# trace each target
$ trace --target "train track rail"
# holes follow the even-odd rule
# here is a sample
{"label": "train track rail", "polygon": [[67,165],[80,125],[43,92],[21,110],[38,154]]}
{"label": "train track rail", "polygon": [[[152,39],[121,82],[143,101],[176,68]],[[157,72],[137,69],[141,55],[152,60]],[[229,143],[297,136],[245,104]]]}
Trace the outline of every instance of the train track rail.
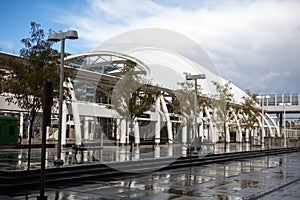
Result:
{"label": "train track rail", "polygon": [[[148,159],[135,161],[117,162],[101,163],[79,164],[75,165],[49,168],[46,169],[46,186],[56,186],[83,182],[95,179],[106,181],[116,179],[121,179],[130,176],[135,176],[155,171],[186,167],[205,165],[230,161],[247,159],[256,157],[289,153],[300,151],[300,147],[294,147],[292,148],[282,148],[274,149],[239,152],[216,154],[211,154],[204,156],[181,157],[177,158],[171,157],[166,158]],[[40,184],[40,169],[33,169],[35,170],[13,171],[0,171],[0,194],[11,194],[12,192],[16,193],[24,191],[29,188],[32,189],[38,189]]]}

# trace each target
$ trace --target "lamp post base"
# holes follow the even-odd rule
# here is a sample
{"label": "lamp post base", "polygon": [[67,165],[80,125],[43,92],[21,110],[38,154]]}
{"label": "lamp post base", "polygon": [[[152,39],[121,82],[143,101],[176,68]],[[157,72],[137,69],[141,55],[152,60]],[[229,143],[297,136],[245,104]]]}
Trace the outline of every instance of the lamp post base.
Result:
{"label": "lamp post base", "polygon": [[37,196],[37,200],[47,200],[47,196]]}
{"label": "lamp post base", "polygon": [[56,166],[62,166],[64,163],[64,161],[60,159],[56,160],[54,162],[55,167]]}

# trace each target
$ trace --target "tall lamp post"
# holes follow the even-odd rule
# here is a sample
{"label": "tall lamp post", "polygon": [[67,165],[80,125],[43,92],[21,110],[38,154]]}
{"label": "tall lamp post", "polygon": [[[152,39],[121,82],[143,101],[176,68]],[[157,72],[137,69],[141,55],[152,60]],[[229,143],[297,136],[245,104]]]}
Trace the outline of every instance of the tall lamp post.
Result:
{"label": "tall lamp post", "polygon": [[63,97],[63,91],[64,71],[64,63],[65,43],[65,39],[78,39],[78,35],[77,31],[73,30],[69,30],[65,32],[54,32],[50,33],[48,40],[56,42],[61,41],[61,57],[60,72],[60,76],[59,95],[59,116],[58,135],[57,155],[57,161],[56,159],[55,164],[62,165],[64,161],[61,158],[61,150],[62,126],[62,117]]}
{"label": "tall lamp post", "polygon": [[205,74],[199,74],[195,75],[186,75],[186,80],[194,80],[195,82],[194,100],[194,129],[195,137],[196,139],[198,135],[197,132],[198,134],[197,127],[197,80],[200,79],[206,79],[206,78]]}
{"label": "tall lamp post", "polygon": [[264,122],[264,118],[263,120],[264,116],[264,99],[268,99],[271,97],[268,95],[264,95],[266,96],[257,96],[258,99],[261,99],[261,105],[262,111],[261,122],[262,126],[261,133],[261,138],[262,150],[264,147],[264,139],[265,135]]}
{"label": "tall lamp post", "polygon": [[[288,106],[292,104],[290,103],[280,103],[278,104],[283,106],[284,118],[284,134],[283,132],[284,136],[284,147],[288,146],[287,145],[287,139],[286,124],[286,107],[284,106]],[[284,102],[284,99],[283,100]]]}

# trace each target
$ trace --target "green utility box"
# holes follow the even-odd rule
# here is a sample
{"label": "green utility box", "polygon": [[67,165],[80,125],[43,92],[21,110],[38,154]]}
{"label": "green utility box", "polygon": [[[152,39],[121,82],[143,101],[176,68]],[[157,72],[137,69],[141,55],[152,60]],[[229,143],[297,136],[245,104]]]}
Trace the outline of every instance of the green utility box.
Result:
{"label": "green utility box", "polygon": [[0,116],[0,145],[16,145],[18,144],[17,125],[18,122],[16,117],[2,116]]}

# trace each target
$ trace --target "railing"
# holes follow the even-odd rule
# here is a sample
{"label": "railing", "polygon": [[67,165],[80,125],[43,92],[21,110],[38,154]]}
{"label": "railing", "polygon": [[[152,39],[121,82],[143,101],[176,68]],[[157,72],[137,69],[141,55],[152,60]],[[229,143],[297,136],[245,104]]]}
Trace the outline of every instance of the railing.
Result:
{"label": "railing", "polygon": [[[277,106],[281,103],[290,103],[292,105],[300,105],[299,103],[300,99],[300,94],[265,94],[262,96],[267,96],[270,98],[265,98],[264,101],[264,106]],[[257,103],[261,105],[260,99],[257,99]]]}
{"label": "railing", "polygon": [[292,138],[299,139],[300,137],[300,130],[286,129],[282,129],[282,132],[285,133],[286,131],[287,137],[288,138]]}

